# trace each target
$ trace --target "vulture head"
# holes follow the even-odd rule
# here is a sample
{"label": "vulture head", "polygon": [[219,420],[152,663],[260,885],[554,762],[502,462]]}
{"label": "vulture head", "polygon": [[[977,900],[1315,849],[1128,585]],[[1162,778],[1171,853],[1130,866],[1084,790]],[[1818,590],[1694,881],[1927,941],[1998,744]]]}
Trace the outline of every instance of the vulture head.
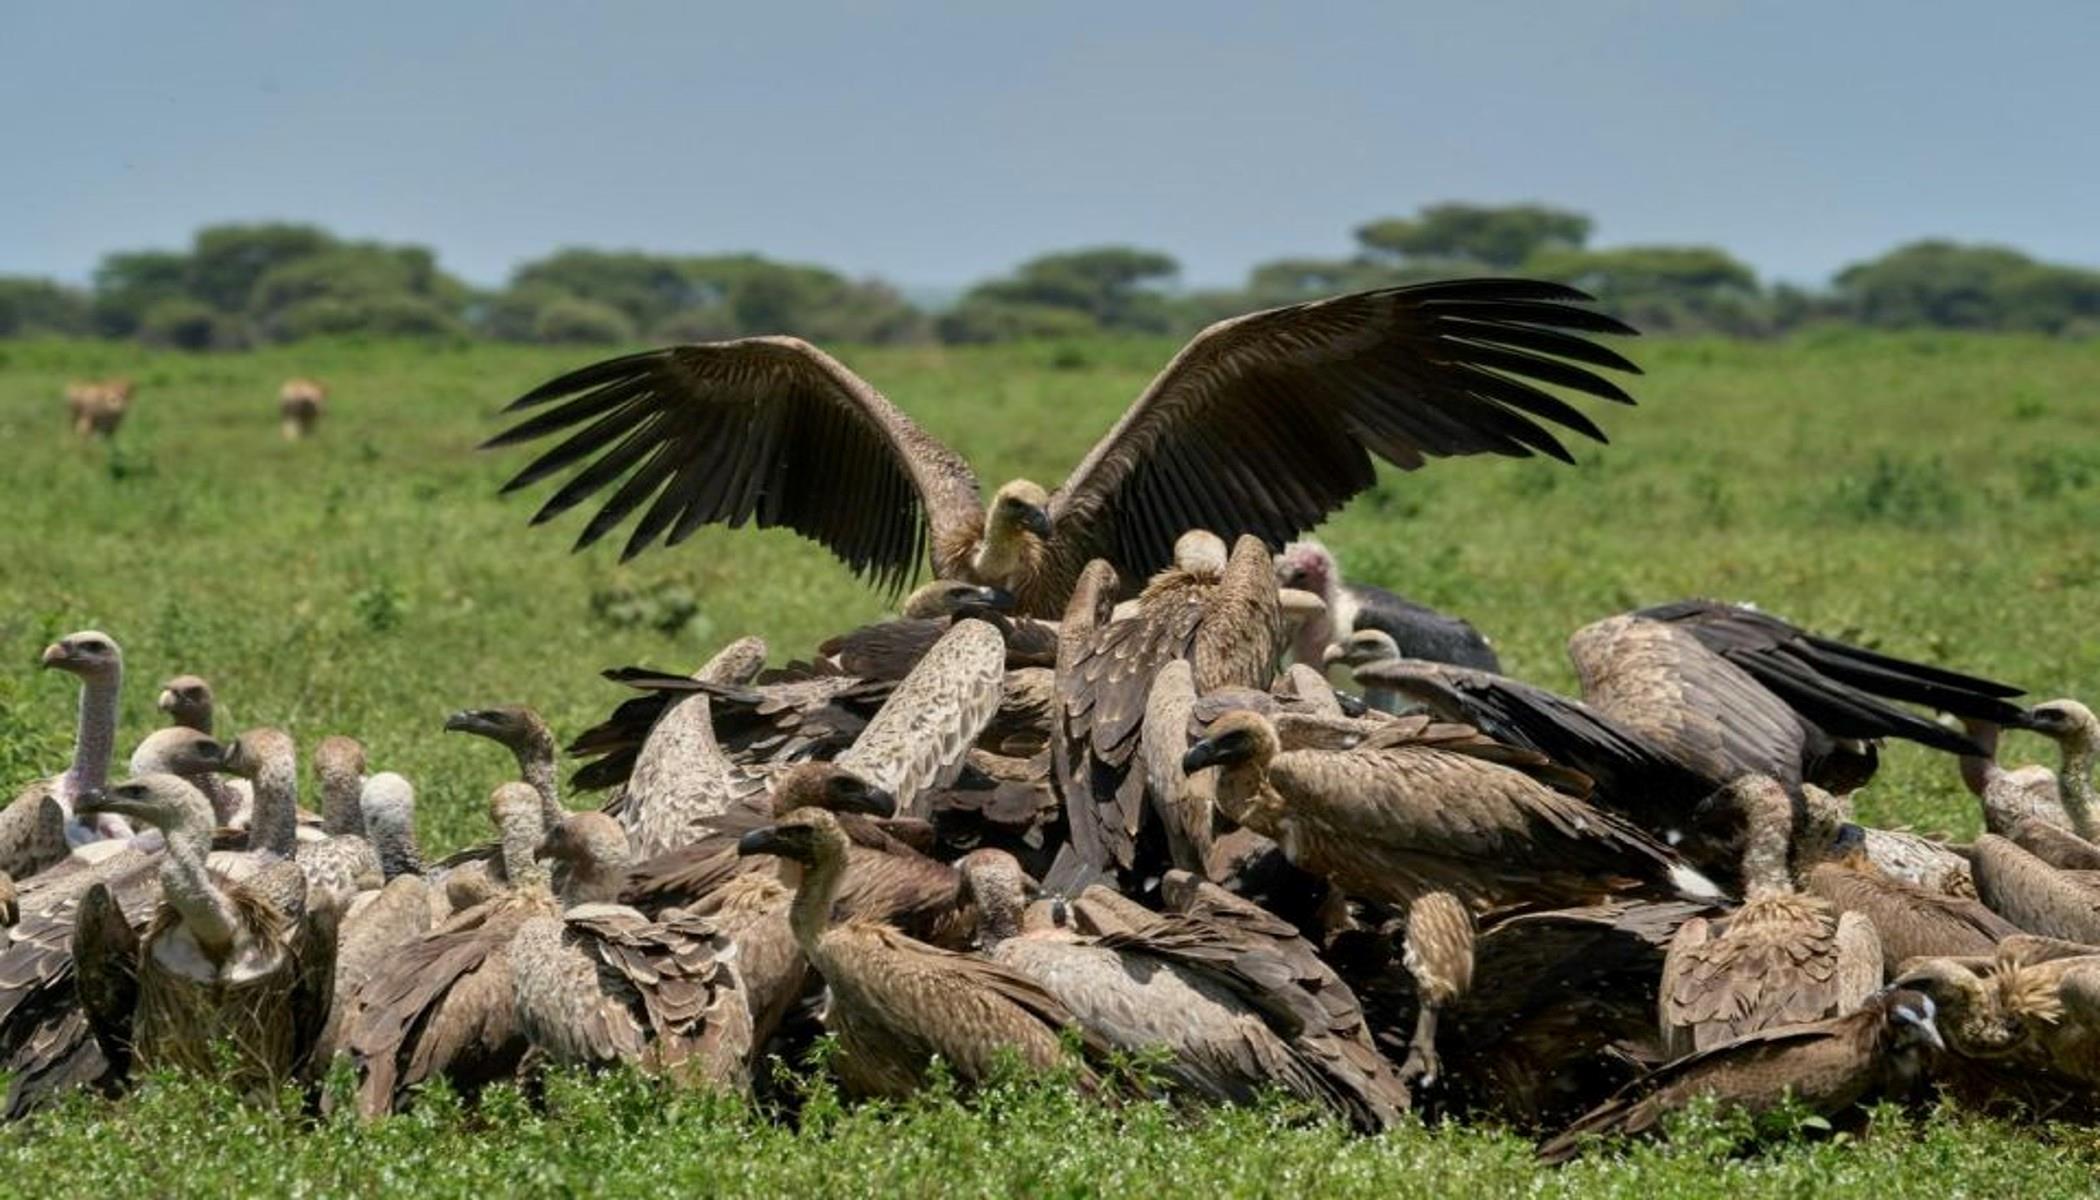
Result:
{"label": "vulture head", "polygon": [[207,681],[197,675],[180,675],[167,680],[163,685],[156,700],[156,707],[174,723],[200,729],[208,728],[213,718],[215,700],[213,692]]}
{"label": "vulture head", "polygon": [[1177,538],[1174,548],[1174,566],[1183,573],[1209,578],[1221,577],[1225,572],[1231,552],[1224,539],[1205,529],[1190,529]]}
{"label": "vulture head", "polygon": [[1938,1006],[1930,994],[1908,988],[1892,986],[1881,993],[1878,1002],[1893,1036],[1893,1049],[1900,1054],[1929,1044],[1934,1050],[1943,1051],[1947,1048],[1936,1023]]}
{"label": "vulture head", "polygon": [[324,785],[346,785],[354,790],[360,786],[366,765],[366,753],[362,744],[354,738],[333,734],[325,739],[316,747],[314,754],[315,773]]}
{"label": "vulture head", "polygon": [[1012,855],[1002,850],[983,848],[967,853],[954,864],[961,876],[964,898],[976,908],[981,941],[989,947],[1021,934],[1024,913],[1036,886]]}
{"label": "vulture head", "polygon": [[1332,553],[1320,542],[1310,539],[1290,543],[1274,558],[1278,586],[1311,592],[1330,602],[1341,580],[1338,565]]}
{"label": "vulture head", "polygon": [[1935,1025],[1942,1020],[1953,1031],[1965,1057],[1993,1057],[2014,1051],[2024,1039],[2024,1027],[2017,1017],[1998,1002],[1993,985],[1964,963],[1946,957],[1907,961],[1890,988],[1917,993],[1934,1006]]}
{"label": "vulture head", "polygon": [[227,751],[221,769],[229,773],[251,779],[271,764],[289,764],[296,761],[296,745],[289,733],[273,728],[259,728],[243,732]]}
{"label": "vulture head", "polygon": [[832,814],[820,808],[802,808],[782,817],[773,825],[746,833],[738,841],[738,852],[740,856],[770,855],[787,859],[809,867],[842,864],[848,848],[848,839]]}
{"label": "vulture head", "polygon": [[172,774],[157,773],[128,778],[99,793],[82,799],[76,806],[77,815],[84,816],[107,814],[124,817],[156,827],[171,835],[183,832],[208,838],[217,821],[208,799],[190,783]]}
{"label": "vulture head", "polygon": [[1272,722],[1260,713],[1243,709],[1225,713],[1211,723],[1204,736],[1184,754],[1181,765],[1184,772],[1189,774],[1213,766],[1227,767],[1248,766],[1263,768],[1280,749],[1280,741]]}
{"label": "vulture head", "polygon": [[533,851],[535,861],[554,861],[566,869],[563,891],[565,901],[570,905],[616,901],[632,858],[630,841],[624,828],[610,815],[595,811],[572,812],[550,831]]}
{"label": "vulture head", "polygon": [[988,505],[985,523],[985,541],[989,543],[1006,543],[1023,535],[1047,542],[1053,532],[1049,510],[1050,496],[1040,485],[1026,480],[1013,480],[999,488]]}
{"label": "vulture head", "polygon": [[381,833],[409,837],[414,834],[415,794],[413,785],[403,776],[394,772],[381,772],[364,780],[360,790],[359,805],[367,830],[373,834],[375,841],[384,840]]}
{"label": "vulture head", "polygon": [[89,630],[69,634],[43,649],[40,662],[43,668],[60,670],[87,679],[107,679],[115,676],[122,666],[121,652],[114,639],[98,631]]}
{"label": "vulture head", "polygon": [[449,732],[464,732],[494,741],[515,753],[543,748],[551,754],[553,745],[552,733],[541,718],[530,708],[515,705],[457,711],[446,718],[443,728]]}
{"label": "vulture head", "polygon": [[1355,631],[1339,642],[1329,644],[1322,653],[1322,666],[1332,667],[1338,664],[1353,669],[1401,658],[1397,644],[1391,635],[1382,630],[1367,628]]}
{"label": "vulture head", "polygon": [[2100,719],[2085,705],[2072,699],[2057,699],[2035,706],[2028,713],[2029,726],[2032,730],[2068,746],[2091,748],[2100,742]]}
{"label": "vulture head", "polygon": [[775,783],[772,795],[772,811],[777,818],[804,808],[816,808],[838,813],[851,813],[884,818],[895,816],[895,798],[884,789],[869,783],[853,773],[828,762],[808,762],[799,764],[785,771]]}
{"label": "vulture head", "polygon": [[1016,605],[1016,596],[1006,589],[953,580],[936,580],[920,587],[907,598],[901,611],[903,617],[911,619],[927,619],[945,617],[974,610],[1009,611]]}
{"label": "vulture head", "polygon": [[140,742],[131,755],[129,762],[132,773],[137,776],[168,774],[189,778],[225,769],[228,750],[214,738],[186,726],[172,726],[155,731]]}

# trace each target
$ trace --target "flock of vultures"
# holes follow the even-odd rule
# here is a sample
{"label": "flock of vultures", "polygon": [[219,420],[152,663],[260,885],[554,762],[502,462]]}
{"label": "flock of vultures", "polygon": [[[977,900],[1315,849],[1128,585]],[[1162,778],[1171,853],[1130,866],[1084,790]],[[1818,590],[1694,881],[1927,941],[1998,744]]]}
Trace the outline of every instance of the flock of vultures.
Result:
{"label": "flock of vultures", "polygon": [[[790,527],[896,598],[930,565],[896,618],[841,633],[794,660],[746,637],[692,672],[609,670],[631,694],[566,748],[579,762],[564,782],[554,732],[524,705],[465,709],[443,723],[514,755],[517,775],[488,798],[494,840],[435,860],[416,845],[412,780],[368,770],[360,743],[340,735],[310,747],[319,813],[300,808],[295,742],[269,727],[222,735],[203,678],[170,679],[158,699],[169,720],[111,772],[123,656],[109,634],[76,632],[45,649],[42,664],[81,681],[74,760],[0,813],[10,932],[0,959],[0,1046],[17,1115],[78,1086],[115,1090],[144,1068],[180,1067],[260,1089],[319,1077],[346,1055],[362,1113],[393,1111],[438,1078],[463,1093],[558,1066],[618,1065],[792,1105],[767,1061],[835,1038],[825,1067],[852,1096],[903,1097],[941,1071],[965,1088],[1014,1067],[1049,1069],[1108,1103],[1134,1092],[1232,1104],[1279,1092],[1370,1132],[1415,1113],[1487,1119],[1540,1134],[1544,1159],[1572,1158],[1596,1135],[1648,1135],[1697,1097],[1757,1114],[1791,1103],[1839,1123],[1873,1100],[1957,1102],[2048,1117],[2091,1116],[2100,1075],[2100,868],[2090,780],[2100,723],[2074,700],[2021,706],[2021,688],[1823,638],[1750,607],[1693,600],[1605,616],[1569,637],[1579,698],[1508,678],[1471,624],[1344,579],[1332,551],[1301,537],[1392,465],[1474,454],[1568,458],[1559,436],[1602,431],[1553,390],[1630,403],[1605,373],[1636,369],[1595,337],[1633,332],[1558,285],[1492,278],[1383,289],[1223,321],[1187,345],[1057,489],[1015,480],[984,498],[972,470],[835,359],[790,337],[680,346],[589,365],[524,395],[494,446],[548,441],[505,490],[561,477],[535,522],[598,498],[580,545],[633,520],[627,555],[715,524]],[[1847,803],[1892,737],[1939,750],[1980,801],[1987,833],[1964,845],[1858,824]],[[2057,741],[2062,770],[1997,763],[2005,728]]]}

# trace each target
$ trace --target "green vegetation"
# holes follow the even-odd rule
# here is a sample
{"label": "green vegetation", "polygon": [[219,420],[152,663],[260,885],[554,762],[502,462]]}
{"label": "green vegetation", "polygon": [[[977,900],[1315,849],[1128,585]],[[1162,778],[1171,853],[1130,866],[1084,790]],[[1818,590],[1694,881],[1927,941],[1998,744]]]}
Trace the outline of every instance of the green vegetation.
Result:
{"label": "green vegetation", "polygon": [[[530,454],[475,455],[502,402],[602,350],[472,343],[327,341],[204,357],[101,342],[0,345],[0,436],[11,449],[0,555],[0,785],[57,768],[71,727],[72,681],[32,670],[36,650],[55,634],[93,625],[121,640],[129,667],[122,746],[154,726],[153,685],[178,671],[205,673],[220,688],[229,728],[278,723],[309,747],[326,733],[353,732],[369,743],[373,769],[400,770],[418,783],[427,844],[442,850],[485,835],[485,795],[511,768],[492,746],[437,731],[449,709],[529,701],[572,735],[624,696],[594,672],[631,661],[687,669],[732,636],[761,632],[783,659],[884,608],[819,549],[786,534],[712,530],[622,568],[608,549],[568,555],[578,519],[531,531],[532,500],[493,495]],[[1579,624],[1631,606],[1700,593],[1755,601],[1797,621],[1901,653],[2019,681],[2043,696],[2100,691],[2100,446],[2091,425],[2100,343],[2014,337],[1829,332],[1779,342],[1659,341],[1626,347],[1648,370],[1635,411],[1588,405],[1615,438],[1571,469],[1544,462],[1443,461],[1412,475],[1392,473],[1322,531],[1355,575],[1467,614],[1494,636],[1512,673],[1570,688],[1560,642]],[[557,1090],[548,1114],[465,1118],[441,1106],[368,1132],[244,1112],[191,1086],[158,1086],[112,1110],[95,1103],[0,1138],[8,1175],[49,1192],[89,1192],[150,1179],[152,1192],[354,1192],[623,1191],[928,1191],[1430,1194],[1899,1195],[1926,1178],[1997,1195],[2057,1195],[2087,1188],[2100,1151],[2088,1133],[2019,1131],[1947,1113],[1845,1146],[1805,1144],[1740,1162],[1703,1139],[1534,1180],[1523,1142],[1492,1131],[1437,1129],[1367,1143],[1266,1113],[1221,1115],[1188,1126],[1148,1106],[1111,1116],[1028,1090],[958,1112],[938,1097],[896,1113],[849,1112],[790,1131],[618,1082]],[[1089,339],[995,347],[844,349],[843,358],[988,473],[1057,480],[1176,348],[1170,339]],[[1966,836],[1978,822],[1950,762],[1898,745],[1858,804],[1865,819]],[[137,407],[111,444],[71,439],[60,396],[67,379],[108,373],[138,380]],[[276,434],[276,386],[293,373],[331,381],[331,409],[312,441],[288,445]],[[2050,753],[2039,739],[2012,738],[2012,759]]]}
{"label": "green vegetation", "polygon": [[0,337],[100,334],[189,350],[219,350],[345,334],[456,340],[470,336],[553,345],[712,340],[789,331],[821,342],[968,344],[1111,334],[1188,334],[1217,319],[1347,291],[1454,275],[1521,274],[1578,285],[1647,331],[1764,336],[1828,325],[2089,334],[2100,330],[2100,271],[2042,262],[2006,247],[1923,240],[1848,266],[1824,292],[1762,284],[1749,266],[1711,245],[1592,245],[1589,215],[1533,204],[1442,203],[1360,225],[1348,257],[1291,256],[1257,264],[1237,289],[1176,291],[1179,264],[1168,254],[1122,245],[1048,253],[970,289],[950,311],[929,316],[881,281],[856,281],[820,266],[776,262],[754,254],[686,256],[569,247],[519,266],[503,288],[480,292],[439,271],[428,248],[345,241],[314,226],[276,223],[207,226],[186,252],[134,251],[105,255],[89,293],[42,279],[0,276]]}

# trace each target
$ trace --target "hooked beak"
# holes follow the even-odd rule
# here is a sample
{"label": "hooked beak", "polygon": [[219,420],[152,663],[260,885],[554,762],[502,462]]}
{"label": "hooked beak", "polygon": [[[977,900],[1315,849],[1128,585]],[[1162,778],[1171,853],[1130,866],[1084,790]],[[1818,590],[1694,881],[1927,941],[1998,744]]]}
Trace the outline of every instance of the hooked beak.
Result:
{"label": "hooked beak", "polygon": [[477,732],[486,726],[480,713],[474,710],[461,710],[448,715],[443,724],[444,731],[453,732]]}
{"label": "hooked beak", "polygon": [[860,795],[848,798],[837,807],[838,811],[855,813],[880,818],[890,818],[896,816],[897,808],[895,798],[888,790],[870,785]]}
{"label": "hooked beak", "polygon": [[72,804],[75,817],[87,817],[106,813],[128,816],[120,802],[114,800],[105,789],[94,789],[77,796]]}
{"label": "hooked beak", "polygon": [[776,825],[749,831],[738,840],[737,849],[739,856],[772,855],[788,857],[789,842]]}
{"label": "hooked beak", "polygon": [[67,660],[69,656],[68,648],[61,642],[55,642],[45,647],[40,656],[40,667],[44,669],[52,668]]}
{"label": "hooked beak", "polygon": [[1330,643],[1322,650],[1322,667],[1330,667],[1345,660],[1349,654],[1346,647],[1339,643]]}
{"label": "hooked beak", "polygon": [[[1017,605],[1017,597],[1006,589],[994,586],[984,586],[976,589],[975,602],[980,605],[996,612],[1009,612]],[[1043,532],[1047,536],[1047,524]]]}
{"label": "hooked beak", "polygon": [[1186,752],[1181,761],[1181,767],[1184,774],[1192,774],[1215,764],[1221,757],[1220,749],[1214,740],[1206,739],[1196,743]]}
{"label": "hooked beak", "polygon": [[1020,518],[1021,528],[1047,540],[1052,534],[1052,522],[1047,510],[1041,507],[1029,506],[1022,510]]}
{"label": "hooked beak", "polygon": [[162,689],[156,699],[156,708],[163,712],[168,712],[177,706],[178,700],[172,689]]}

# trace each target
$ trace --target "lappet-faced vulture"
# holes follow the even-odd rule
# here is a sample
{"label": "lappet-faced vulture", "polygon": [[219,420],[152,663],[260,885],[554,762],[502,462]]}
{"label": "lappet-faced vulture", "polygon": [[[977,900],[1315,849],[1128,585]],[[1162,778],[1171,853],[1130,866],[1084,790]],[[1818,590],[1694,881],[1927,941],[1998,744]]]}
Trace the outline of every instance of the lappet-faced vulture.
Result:
{"label": "lappet-faced vulture", "polygon": [[1629,334],[1627,325],[1576,304],[1590,297],[1563,285],[1516,279],[1472,279],[1378,289],[1241,316],[1212,325],[1187,344],[1055,492],[1023,479],[1000,486],[987,506],[973,470],[840,362],[794,337],[759,337],[662,349],[603,361],[552,380],[516,401],[511,411],[541,410],[490,440],[493,447],[567,434],[505,485],[511,491],[580,465],[534,517],[543,522],[611,487],[577,541],[588,546],[640,511],[624,554],[681,541],[706,524],[788,527],[828,547],[858,575],[899,590],[928,556],[936,576],[1006,587],[1026,615],[1055,617],[1088,561],[1106,558],[1126,581],[1144,580],[1168,564],[1176,537],[1193,527],[1231,538],[1250,533],[1277,549],[1373,484],[1375,458],[1412,469],[1433,457],[1479,454],[1569,456],[1550,425],[1602,440],[1599,427],[1533,380],[1624,403],[1631,398],[1587,367],[1634,371],[1634,364],[1580,334]]}

